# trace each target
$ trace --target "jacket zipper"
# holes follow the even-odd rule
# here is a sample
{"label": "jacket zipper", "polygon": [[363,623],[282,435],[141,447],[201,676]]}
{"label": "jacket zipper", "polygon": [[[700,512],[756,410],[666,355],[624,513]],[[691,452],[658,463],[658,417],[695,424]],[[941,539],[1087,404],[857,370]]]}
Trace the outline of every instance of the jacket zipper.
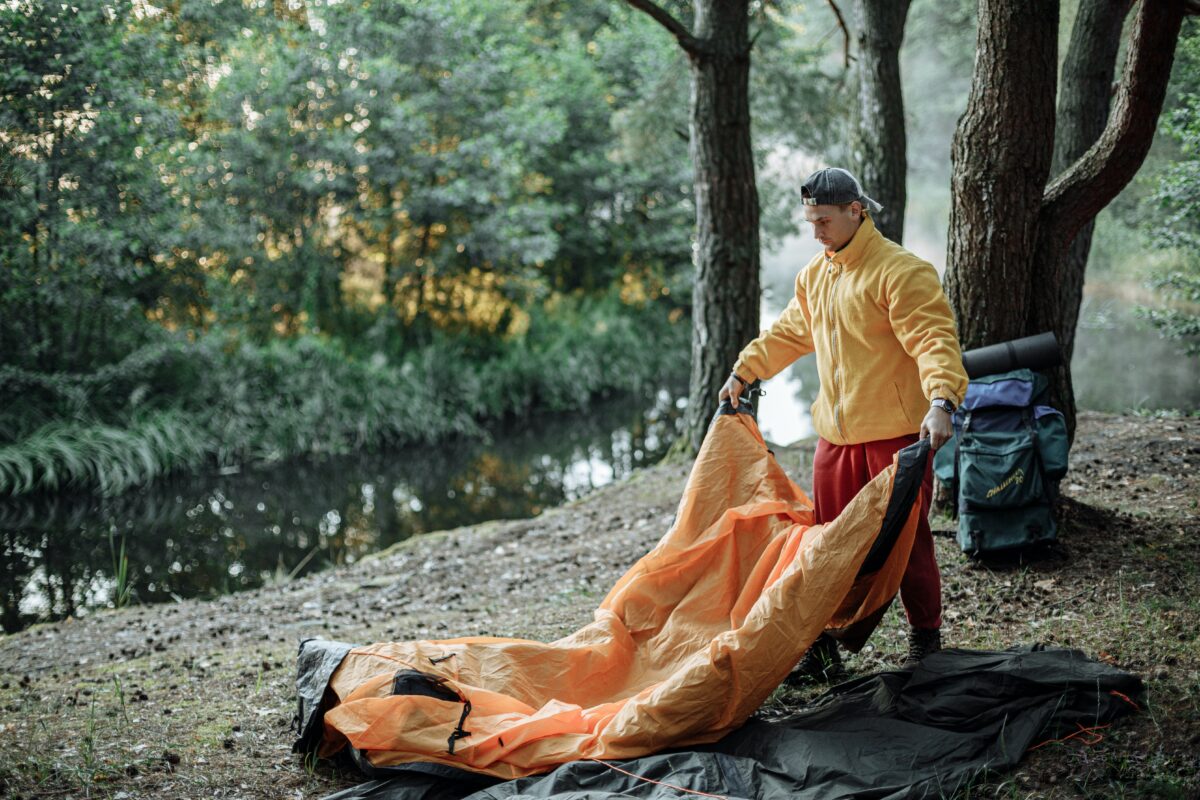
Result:
{"label": "jacket zipper", "polygon": [[831,326],[831,349],[837,361],[832,378],[834,393],[834,403],[833,408],[835,424],[844,442],[847,438],[842,424],[840,409],[840,398],[844,394],[841,389],[841,360],[838,348],[838,336],[837,319],[834,314],[834,299],[836,288],[842,274],[842,269],[838,266],[829,258],[830,269],[832,273],[836,267],[835,277],[830,289],[827,310]]}

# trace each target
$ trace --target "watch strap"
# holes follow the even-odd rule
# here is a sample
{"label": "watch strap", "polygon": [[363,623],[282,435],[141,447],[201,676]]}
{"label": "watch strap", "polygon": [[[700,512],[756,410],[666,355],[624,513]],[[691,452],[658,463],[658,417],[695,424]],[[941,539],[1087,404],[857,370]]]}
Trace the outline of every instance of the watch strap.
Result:
{"label": "watch strap", "polygon": [[953,414],[956,409],[954,403],[947,399],[943,398],[934,398],[931,402],[931,407],[938,407],[944,410],[948,413]]}

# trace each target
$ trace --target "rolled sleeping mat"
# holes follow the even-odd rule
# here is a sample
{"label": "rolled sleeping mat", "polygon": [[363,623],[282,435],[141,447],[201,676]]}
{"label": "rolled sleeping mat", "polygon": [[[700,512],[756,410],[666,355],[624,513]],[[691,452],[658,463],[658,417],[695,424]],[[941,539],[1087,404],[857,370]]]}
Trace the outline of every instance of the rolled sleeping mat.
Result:
{"label": "rolled sleeping mat", "polygon": [[1024,368],[1036,371],[1059,366],[1062,362],[1062,353],[1053,331],[978,348],[963,353],[963,364],[969,379]]}

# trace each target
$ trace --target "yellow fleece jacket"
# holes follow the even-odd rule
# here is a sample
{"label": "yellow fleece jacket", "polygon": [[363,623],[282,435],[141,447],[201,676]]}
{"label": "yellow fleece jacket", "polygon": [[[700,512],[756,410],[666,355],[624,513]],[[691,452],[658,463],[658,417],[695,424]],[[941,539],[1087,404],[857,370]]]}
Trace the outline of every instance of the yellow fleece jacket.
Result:
{"label": "yellow fleece jacket", "polygon": [[868,214],[850,242],[837,253],[817,255],[796,277],[796,292],[777,322],[742,350],[733,371],[743,380],[770,379],[802,355],[815,351],[821,388],[811,410],[815,432],[831,443],[841,445],[888,439],[917,432],[933,398],[944,398],[959,406],[967,387],[954,318],[933,266],[881,235]]}

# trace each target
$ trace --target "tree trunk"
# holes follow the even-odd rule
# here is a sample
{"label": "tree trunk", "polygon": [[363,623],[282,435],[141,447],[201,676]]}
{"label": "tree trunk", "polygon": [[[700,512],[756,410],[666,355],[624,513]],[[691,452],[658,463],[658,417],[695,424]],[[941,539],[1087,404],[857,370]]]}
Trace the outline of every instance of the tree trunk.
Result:
{"label": "tree trunk", "polygon": [[626,0],[629,4],[651,16],[672,34],[689,57],[691,74],[690,152],[695,172],[696,236],[691,375],[684,445],[693,452],[699,448],[716,405],[717,397],[742,347],[758,335],[760,293],[759,210],[750,131],[749,90],[750,54],[748,0],[696,0],[693,26],[691,31],[651,0]]}
{"label": "tree trunk", "polygon": [[964,350],[1024,336],[1032,297],[1032,251],[1036,241],[1038,214],[1050,170],[1053,145],[1057,58],[1058,2],[1049,0],[1030,4],[990,0],[980,0],[976,59],[967,109],[960,121],[952,142],[952,199],[945,288],[957,318],[960,339]]}
{"label": "tree trunk", "polygon": [[[1062,73],[1057,116],[1052,174],[1058,176],[1086,152],[1097,140],[1106,126],[1113,92],[1112,84],[1124,20],[1132,4],[1131,0],[1084,0],[1079,7]],[[1051,374],[1051,401],[1067,415],[1069,431],[1074,431],[1075,413],[1070,364],[1095,220],[1090,220],[1083,225],[1070,246],[1062,264],[1062,278],[1057,292],[1063,315],[1056,331],[1065,363]]]}
{"label": "tree trunk", "polygon": [[[1143,0],[1133,26],[1123,78],[1114,111],[1094,144],[1047,187],[1054,133],[1055,47],[1057,12],[1056,3],[1020,4],[979,0],[979,44],[970,102],[954,138],[951,223],[946,284],[965,349],[1053,330],[1070,355],[1081,297],[1082,270],[1075,272],[1067,254],[1074,239],[1135,175],[1148,152],[1162,107],[1181,24],[1189,0]],[[1069,369],[1063,368],[1053,378],[1054,401],[1067,415],[1070,434],[1074,436],[1074,400]],[[1088,38],[1105,36],[1106,26],[1090,18],[1074,34]],[[1061,135],[1064,142],[1079,132],[1070,129]],[[1064,105],[1076,102],[1069,93],[1064,93]],[[1062,161],[1070,157],[1062,144]]]}
{"label": "tree trunk", "polygon": [[686,433],[693,451],[699,448],[713,412],[718,392],[728,376],[741,348],[759,334],[760,275],[759,248],[759,209],[750,134],[749,85],[750,58],[746,2],[696,2],[695,35],[705,42],[705,54],[691,59],[691,99],[690,150],[695,172],[696,236],[696,271],[693,298],[692,363]]}
{"label": "tree trunk", "polygon": [[[1082,297],[1086,259],[1094,218],[1135,176],[1150,148],[1165,96],[1185,7],[1183,0],[1157,2],[1143,0],[1134,22],[1123,77],[1114,112],[1070,166],[1046,191],[1040,215],[1038,240],[1032,255],[1033,274],[1039,278],[1034,288],[1028,333],[1054,331],[1063,349],[1066,364],[1051,374],[1052,402],[1066,414],[1069,435],[1073,441],[1076,419],[1072,377],[1069,366]],[[1115,50],[1119,43],[1120,20],[1107,19],[1092,23],[1095,38],[1113,37],[1111,27],[1117,27],[1117,45],[1103,44]],[[1087,124],[1095,126],[1099,112],[1093,109]],[[1098,85],[1101,79],[1098,75],[1087,77]],[[1090,10],[1086,2],[1079,13]],[[1064,140],[1075,132],[1064,132]],[[1121,10],[1107,12],[1115,17]],[[1124,7],[1124,1],[1111,4]]]}
{"label": "tree trunk", "polygon": [[1052,173],[1057,177],[1089,149],[1102,133],[1107,123],[1113,90],[1113,79],[1124,20],[1132,4],[1132,0],[1085,0],[1080,4],[1063,66],[1058,107]]}
{"label": "tree trunk", "polygon": [[857,100],[852,107],[849,135],[851,167],[868,194],[882,204],[884,210],[874,215],[877,226],[886,237],[898,243],[902,241],[906,200],[906,133],[900,75],[899,55],[910,0],[856,0],[854,6],[857,52],[852,85],[857,92]]}

